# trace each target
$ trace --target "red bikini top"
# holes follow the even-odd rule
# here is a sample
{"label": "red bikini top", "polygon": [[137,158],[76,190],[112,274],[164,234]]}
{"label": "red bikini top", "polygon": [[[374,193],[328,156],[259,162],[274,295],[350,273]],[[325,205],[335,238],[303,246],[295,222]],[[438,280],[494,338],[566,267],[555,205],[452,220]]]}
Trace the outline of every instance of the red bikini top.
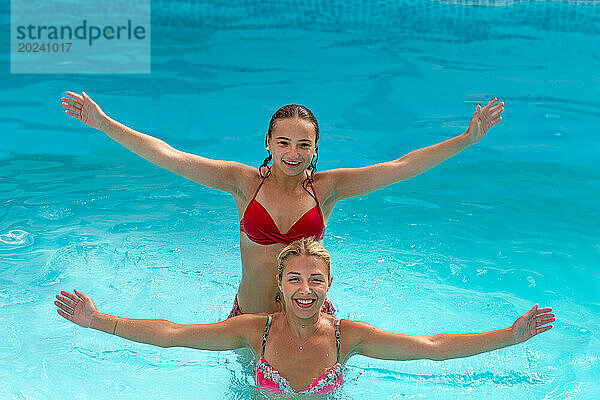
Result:
{"label": "red bikini top", "polygon": [[240,224],[240,231],[245,232],[249,239],[256,243],[263,245],[269,245],[279,243],[287,245],[301,238],[315,236],[317,240],[321,240],[324,235],[325,227],[321,211],[312,182],[310,183],[317,205],[308,211],[291,227],[287,233],[281,233],[267,210],[255,199],[257,194],[264,182],[265,178],[263,178],[252,199],[247,206]]}

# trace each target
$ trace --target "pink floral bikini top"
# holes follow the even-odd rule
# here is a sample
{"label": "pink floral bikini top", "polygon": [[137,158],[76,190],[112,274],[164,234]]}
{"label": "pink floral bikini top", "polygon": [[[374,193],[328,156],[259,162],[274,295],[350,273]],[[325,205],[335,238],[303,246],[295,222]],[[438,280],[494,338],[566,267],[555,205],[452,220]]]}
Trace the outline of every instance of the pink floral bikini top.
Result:
{"label": "pink floral bikini top", "polygon": [[337,362],[323,374],[315,379],[307,388],[301,391],[297,391],[293,389],[287,379],[283,376],[267,362],[264,356],[266,341],[270,328],[272,320],[272,315],[268,315],[267,321],[263,335],[261,356],[256,369],[255,381],[258,388],[273,394],[284,394],[297,393],[317,395],[330,392],[343,385],[342,366],[339,361],[340,353],[340,341],[339,320],[335,318],[335,331],[337,350]]}

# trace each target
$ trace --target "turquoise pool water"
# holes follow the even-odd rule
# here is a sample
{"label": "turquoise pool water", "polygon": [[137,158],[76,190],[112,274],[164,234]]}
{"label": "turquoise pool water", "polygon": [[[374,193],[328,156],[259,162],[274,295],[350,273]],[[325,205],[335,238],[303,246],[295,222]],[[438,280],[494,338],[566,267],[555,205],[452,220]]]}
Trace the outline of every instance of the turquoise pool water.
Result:
{"label": "turquoise pool water", "polygon": [[[51,300],[59,290],[77,288],[91,296],[101,311],[128,317],[169,319],[181,323],[212,322],[227,317],[240,277],[238,222],[233,200],[226,194],[203,188],[148,163],[62,113],[59,98],[64,90],[87,91],[114,119],[161,138],[180,149],[210,157],[259,165],[264,157],[263,139],[271,113],[292,101],[311,107],[321,125],[319,169],[359,166],[394,159],[413,150],[463,133],[476,105],[496,95],[506,102],[505,118],[481,142],[425,174],[371,194],[339,202],[330,219],[323,244],[332,252],[335,279],[330,295],[342,318],[360,319],[395,332],[424,335],[505,328],[535,303],[554,308],[558,319],[553,330],[526,343],[471,358],[446,361],[387,362],[354,357],[348,365],[348,384],[335,398],[518,399],[596,399],[600,388],[600,239],[599,94],[600,47],[598,43],[600,7],[592,2],[380,2],[230,3],[226,6],[178,2],[152,2],[152,73],[148,75],[10,75],[4,67],[0,121],[0,398],[27,399],[260,398],[235,354],[153,348],[74,326],[58,317]],[[2,21],[8,24],[8,9],[2,7]]]}

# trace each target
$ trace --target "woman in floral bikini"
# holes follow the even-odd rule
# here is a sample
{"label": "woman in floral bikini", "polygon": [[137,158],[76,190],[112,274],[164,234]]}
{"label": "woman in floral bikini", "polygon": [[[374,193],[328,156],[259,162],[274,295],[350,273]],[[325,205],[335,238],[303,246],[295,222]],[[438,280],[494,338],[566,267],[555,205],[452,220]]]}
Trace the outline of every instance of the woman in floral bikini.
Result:
{"label": "woman in floral bikini", "polygon": [[284,306],[284,311],[266,315],[246,314],[211,324],[182,325],[159,319],[127,319],[98,312],[90,297],[76,290],[72,293],[62,291],[55,302],[61,316],[76,324],[116,335],[126,339],[162,347],[187,347],[196,349],[217,351],[250,348],[256,357],[255,383],[261,389],[275,394],[296,393],[319,394],[330,392],[343,384],[343,364],[352,356],[358,354],[374,358],[393,360],[407,360],[420,359],[443,360],[470,356],[521,343],[552,328],[555,317],[551,308],[538,308],[537,304],[507,328],[479,333],[453,334],[440,334],[429,336],[418,336],[390,333],[363,322],[339,319],[320,311],[332,282],[329,253],[313,238],[303,238],[282,249],[277,260],[278,272],[275,278]]}

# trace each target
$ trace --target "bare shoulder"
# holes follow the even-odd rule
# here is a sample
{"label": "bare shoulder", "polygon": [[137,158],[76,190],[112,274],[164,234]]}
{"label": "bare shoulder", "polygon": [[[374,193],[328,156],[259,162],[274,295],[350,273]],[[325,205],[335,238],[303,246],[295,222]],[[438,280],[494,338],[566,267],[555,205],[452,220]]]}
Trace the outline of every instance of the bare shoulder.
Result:
{"label": "bare shoulder", "polygon": [[333,199],[332,195],[333,195],[336,183],[335,170],[329,170],[325,171],[320,171],[316,173],[313,178],[314,186],[316,192],[318,197],[322,203],[327,203]]}
{"label": "bare shoulder", "polygon": [[246,200],[250,200],[259,185],[262,178],[261,177],[258,169],[254,167],[239,163],[236,164],[240,164],[238,168],[241,196]]}
{"label": "bare shoulder", "polygon": [[368,337],[374,328],[373,326],[360,321],[346,320],[340,320],[341,354],[341,359],[346,361],[353,355],[357,354],[357,350],[365,338]]}
{"label": "bare shoulder", "polygon": [[344,319],[340,321],[340,333],[347,339],[351,342],[359,342],[367,336],[374,330],[377,329],[374,326],[362,321],[346,320]]}
{"label": "bare shoulder", "polygon": [[336,174],[335,171],[337,170],[328,170],[324,171],[320,171],[314,174],[314,183],[316,184],[323,185],[325,188],[329,185],[333,185],[335,178]]}
{"label": "bare shoulder", "polygon": [[257,168],[252,166],[247,165],[236,161],[227,161],[233,169],[235,169],[242,183],[246,181],[259,178],[259,172]]}
{"label": "bare shoulder", "polygon": [[350,183],[355,184],[356,172],[365,168],[341,168],[333,169],[321,172],[315,175],[315,182],[317,175],[322,183],[319,184],[327,194],[326,195],[327,200],[332,201],[335,203],[340,200],[347,197],[340,193],[340,186],[342,188]]}
{"label": "bare shoulder", "polygon": [[255,332],[262,332],[266,323],[267,319],[267,315],[261,314],[244,314],[227,319],[231,324],[236,326],[240,331],[246,333],[250,336]]}

